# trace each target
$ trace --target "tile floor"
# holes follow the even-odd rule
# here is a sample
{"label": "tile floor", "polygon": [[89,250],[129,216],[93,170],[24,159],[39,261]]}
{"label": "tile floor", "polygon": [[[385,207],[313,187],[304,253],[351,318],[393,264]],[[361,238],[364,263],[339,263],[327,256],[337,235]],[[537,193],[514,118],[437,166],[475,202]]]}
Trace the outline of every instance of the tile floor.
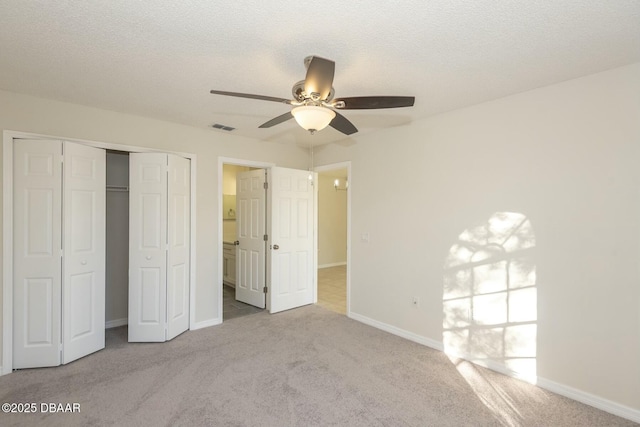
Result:
{"label": "tile floor", "polygon": [[[335,312],[342,314],[346,314],[346,266],[338,266],[334,267],[324,268],[318,270],[318,305]],[[235,300],[235,289],[225,285],[223,288],[223,321],[259,312],[263,310],[252,306]]]}
{"label": "tile floor", "polygon": [[318,270],[318,305],[341,314],[346,314],[346,265],[333,267],[323,268]]}
{"label": "tile floor", "polygon": [[235,288],[225,285],[223,288],[223,321],[226,321],[235,318],[251,314],[257,313],[264,310],[235,300]]}

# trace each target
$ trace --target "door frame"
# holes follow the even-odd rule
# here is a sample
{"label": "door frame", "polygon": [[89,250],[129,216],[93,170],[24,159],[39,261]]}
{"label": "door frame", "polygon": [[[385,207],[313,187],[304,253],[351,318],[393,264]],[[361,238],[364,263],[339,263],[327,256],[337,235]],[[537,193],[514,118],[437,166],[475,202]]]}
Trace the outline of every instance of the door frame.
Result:
{"label": "door frame", "polygon": [[190,266],[190,315],[189,330],[195,325],[196,250],[196,196],[196,154],[162,150],[145,147],[79,139],[25,132],[5,130],[3,134],[3,244],[2,263],[3,267],[2,288],[2,301],[3,311],[2,328],[3,332],[2,343],[2,363],[0,375],[11,373],[13,368],[13,183],[13,147],[14,139],[34,139],[63,140],[103,149],[127,152],[158,152],[174,154],[189,159],[191,163],[191,212],[190,219],[191,223]]}
{"label": "door frame", "polygon": [[[346,316],[351,318],[351,312],[350,303],[351,299],[350,295],[351,291],[351,226],[351,202],[352,198],[351,195],[354,188],[353,184],[351,166],[351,161],[347,161],[343,162],[335,163],[315,167],[314,170],[317,173],[345,169],[347,170],[347,178],[349,185],[347,193],[347,210],[346,214],[347,218],[347,235],[346,237],[347,247],[346,256],[347,254],[346,277]],[[315,252],[318,253],[318,239],[316,239],[316,243]],[[315,210],[319,213],[319,205]],[[316,220],[316,226],[318,225],[318,217]],[[321,203],[321,200],[316,203]]]}
{"label": "door frame", "polygon": [[[264,169],[268,170],[276,165],[273,163],[248,160],[244,159],[226,157],[218,156],[218,189],[217,187],[218,210],[217,214],[218,218],[218,240],[217,245],[218,291],[217,295],[218,299],[218,312],[219,316],[212,324],[221,324],[223,321],[223,261],[222,257],[223,251],[223,217],[222,213],[223,199],[223,165],[226,164],[230,165],[251,167]],[[270,300],[266,298],[267,308]],[[265,213],[266,216],[266,208]]]}

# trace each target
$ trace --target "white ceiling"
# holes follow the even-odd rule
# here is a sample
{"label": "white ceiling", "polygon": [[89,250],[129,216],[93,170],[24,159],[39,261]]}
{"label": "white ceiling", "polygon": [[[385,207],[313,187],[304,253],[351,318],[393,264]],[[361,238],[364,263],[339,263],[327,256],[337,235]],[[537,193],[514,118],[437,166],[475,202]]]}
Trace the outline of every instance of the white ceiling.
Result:
{"label": "white ceiling", "polygon": [[336,60],[335,97],[378,95],[415,95],[415,108],[342,112],[363,134],[407,123],[427,116],[640,61],[640,0],[475,0],[341,1],[241,0],[225,2],[210,0],[160,0],[150,1],[112,0],[1,0],[0,5],[0,88],[12,91],[161,119],[203,128],[219,123],[237,128],[233,134],[286,143],[325,143],[350,139],[330,128],[311,137],[292,120],[267,130],[257,126],[291,108],[284,104],[211,95],[210,88],[288,98],[293,84],[305,77],[304,56],[315,55]]}

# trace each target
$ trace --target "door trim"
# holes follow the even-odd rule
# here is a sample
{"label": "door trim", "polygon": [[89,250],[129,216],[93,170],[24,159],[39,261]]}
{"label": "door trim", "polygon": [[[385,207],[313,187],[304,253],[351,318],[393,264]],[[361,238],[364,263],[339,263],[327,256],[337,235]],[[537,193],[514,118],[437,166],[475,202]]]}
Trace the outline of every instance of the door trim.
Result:
{"label": "door trim", "polygon": [[[351,318],[351,308],[350,304],[351,298],[351,267],[352,263],[351,258],[351,207],[352,193],[355,188],[353,184],[351,166],[351,161],[347,161],[314,167],[314,171],[317,173],[347,168],[347,177],[349,185],[349,189],[347,192],[347,234],[346,238],[347,242],[347,253],[346,276],[346,316]],[[315,252],[318,253],[318,239],[316,239],[316,245]],[[316,224],[318,224],[318,220],[316,217]],[[316,208],[316,212],[320,211]]]}
{"label": "door trim", "polygon": [[[254,161],[236,158],[218,156],[218,184],[217,188],[218,210],[217,214],[218,218],[217,264],[218,272],[218,281],[217,279],[218,289],[217,295],[218,301],[218,318],[211,321],[209,325],[217,325],[223,323],[223,262],[222,258],[223,250],[223,218],[222,214],[223,198],[223,164],[252,167],[266,169],[276,166],[274,163]],[[268,297],[267,302],[268,305]]]}
{"label": "door trim", "polygon": [[13,145],[14,139],[41,139],[69,141],[98,148],[128,152],[158,152],[174,154],[189,159],[191,163],[191,224],[190,291],[190,322],[189,329],[196,329],[201,326],[196,324],[195,317],[196,261],[196,197],[192,197],[196,192],[196,155],[191,153],[175,152],[144,147],[47,135],[26,132],[3,130],[3,246],[2,261],[3,268],[2,287],[2,299],[3,311],[2,328],[3,332],[2,341],[2,362],[0,375],[11,373],[13,368],[13,256],[12,252],[13,244]]}

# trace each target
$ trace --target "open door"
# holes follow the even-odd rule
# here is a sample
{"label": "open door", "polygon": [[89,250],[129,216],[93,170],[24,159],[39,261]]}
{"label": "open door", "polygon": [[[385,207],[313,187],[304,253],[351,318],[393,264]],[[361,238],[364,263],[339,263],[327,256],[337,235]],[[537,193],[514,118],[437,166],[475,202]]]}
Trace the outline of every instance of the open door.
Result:
{"label": "open door", "polygon": [[63,365],[105,347],[105,321],[106,195],[106,150],[64,141],[64,191],[63,195],[64,243],[62,295],[63,299],[62,321],[63,327]]}
{"label": "open door", "polygon": [[237,233],[236,260],[236,300],[261,308],[265,308],[265,295],[264,291],[266,275],[265,271],[266,261],[266,190],[265,185],[266,181],[265,170],[259,169],[238,173],[236,179],[236,203],[237,217],[236,221]]}
{"label": "open door", "polygon": [[270,232],[270,282],[269,286],[270,312],[274,313],[314,303],[316,298],[315,286],[317,277],[314,248],[315,232],[315,194],[312,180],[310,180],[308,171],[275,167],[270,169],[269,191]]}
{"label": "open door", "polygon": [[190,179],[189,160],[163,153],[130,153],[130,212],[129,311],[128,342],[165,342],[188,329],[189,312],[190,214]]}

